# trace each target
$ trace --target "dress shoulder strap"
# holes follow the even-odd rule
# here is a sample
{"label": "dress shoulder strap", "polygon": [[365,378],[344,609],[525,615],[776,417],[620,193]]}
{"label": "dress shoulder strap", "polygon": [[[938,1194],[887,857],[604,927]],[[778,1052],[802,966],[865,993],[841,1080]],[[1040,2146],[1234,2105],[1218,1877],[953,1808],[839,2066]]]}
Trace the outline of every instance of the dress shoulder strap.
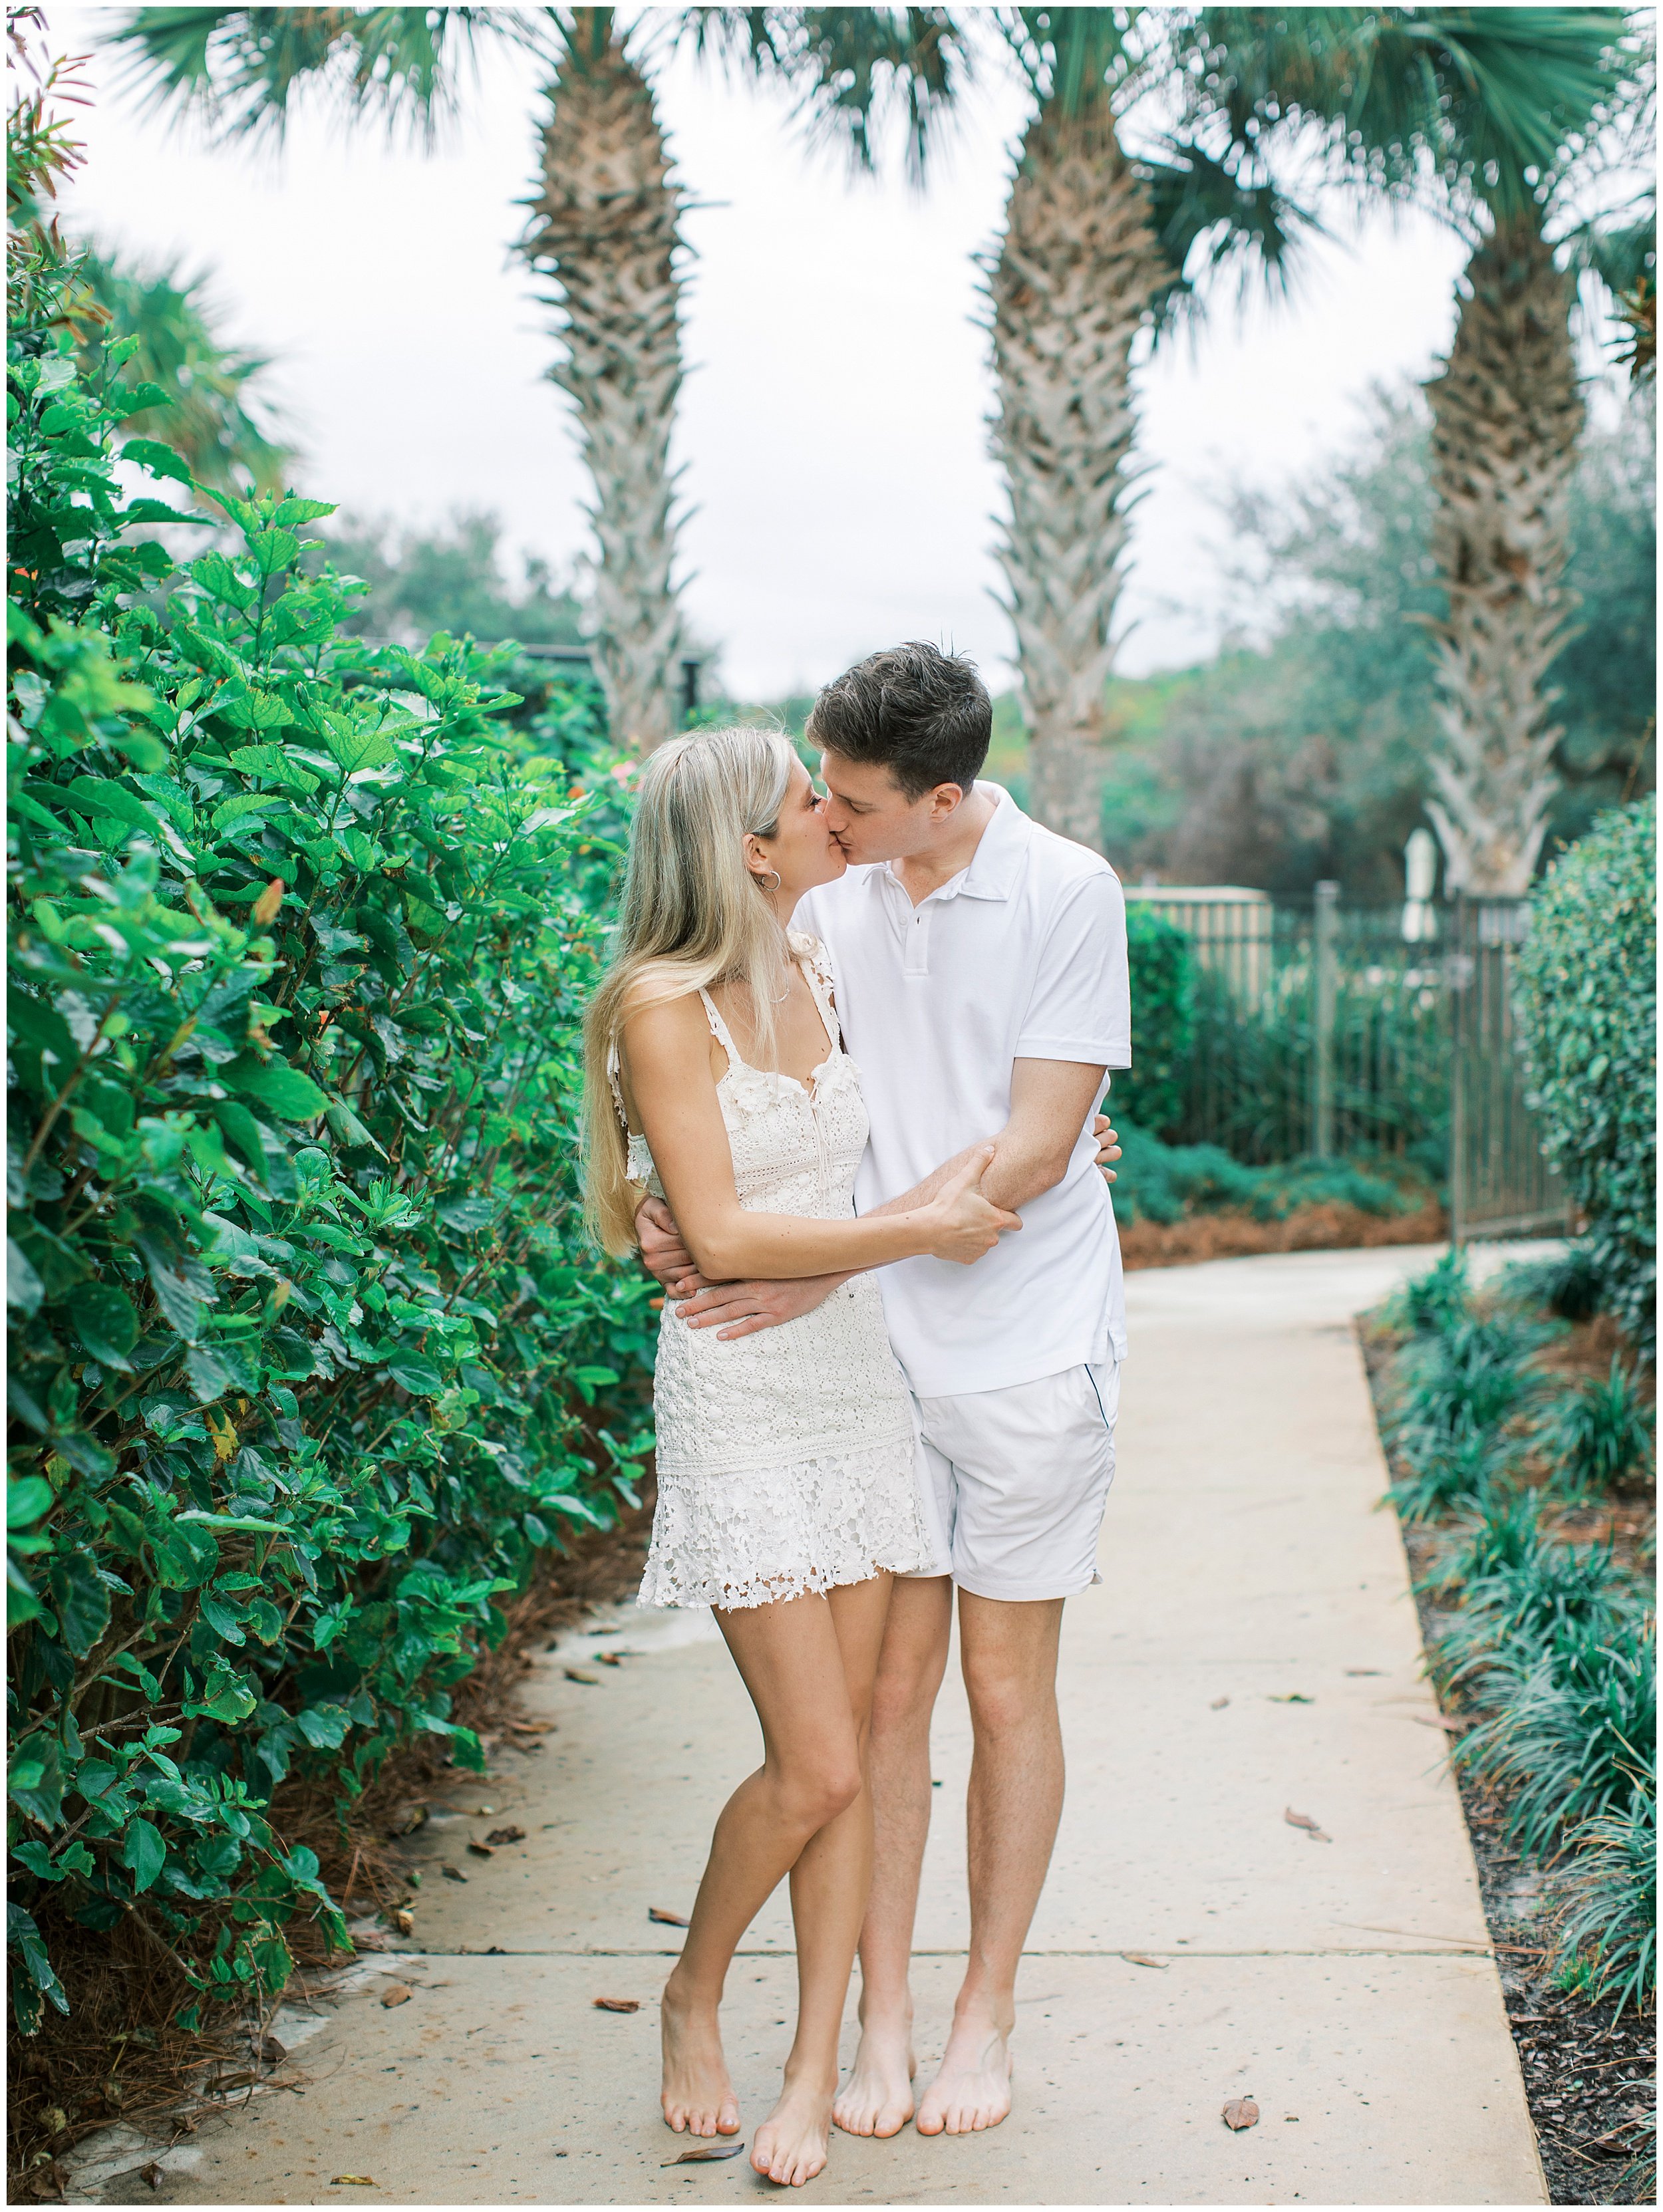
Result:
{"label": "dress shoulder strap", "polygon": [[702,988],[698,993],[704,1005],[711,1031],[728,1055],[730,1065],[741,1066],[745,1065],[729,1031],[710,993]]}
{"label": "dress shoulder strap", "polygon": [[790,949],[800,963],[832,1044],[838,1044],[841,1036],[840,1024],[833,1001],[835,981],[829,951],[821,940],[806,933],[793,932],[789,933]]}
{"label": "dress shoulder strap", "polygon": [[606,1066],[610,1091],[618,1117],[627,1139],[632,1133],[630,1129],[620,1085],[620,1063],[618,1046],[615,1040],[608,1050]]}

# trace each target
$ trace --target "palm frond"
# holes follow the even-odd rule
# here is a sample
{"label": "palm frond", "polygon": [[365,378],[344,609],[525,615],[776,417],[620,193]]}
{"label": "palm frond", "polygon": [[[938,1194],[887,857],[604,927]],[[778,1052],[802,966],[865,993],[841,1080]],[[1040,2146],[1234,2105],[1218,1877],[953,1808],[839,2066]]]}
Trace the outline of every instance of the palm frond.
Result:
{"label": "palm frond", "polygon": [[1208,58],[1193,79],[1200,101],[1227,113],[1234,133],[1293,116],[1307,116],[1330,127],[1337,161],[1386,188],[1412,192],[1429,180],[1471,191],[1505,216],[1540,198],[1600,127],[1638,61],[1623,12],[1609,7],[1498,7],[1416,9],[1205,8],[1197,14]]}
{"label": "palm frond", "polygon": [[1197,282],[1203,272],[1236,264],[1245,288],[1256,278],[1273,295],[1286,292],[1303,237],[1323,229],[1315,215],[1290,198],[1266,173],[1252,180],[1249,164],[1235,151],[1220,157],[1191,139],[1172,137],[1134,165],[1148,185],[1153,227],[1173,272],[1172,285],[1156,306],[1161,321],[1169,324],[1201,310]]}
{"label": "palm frond", "polygon": [[322,89],[354,116],[377,119],[392,133],[405,128],[426,136],[454,112],[463,68],[482,35],[503,35],[523,44],[537,42],[539,22],[515,12],[472,7],[220,9],[176,5],[134,9],[105,41],[126,60],[129,82],[154,107],[201,113],[225,137],[284,135],[293,105],[304,87]]}
{"label": "palm frond", "polygon": [[1058,6],[1048,8],[1002,8],[991,11],[1011,52],[1027,77],[1036,100],[1071,121],[1086,122],[1100,110],[1106,117],[1139,76],[1151,53],[1150,21],[1166,12],[1145,9]]}
{"label": "palm frond", "polygon": [[971,52],[965,31],[952,12],[943,8],[711,8],[685,10],[683,36],[740,70],[781,78],[796,90],[798,118],[813,141],[840,143],[860,171],[875,171],[882,144],[899,118],[908,176],[921,185],[934,147],[971,72]]}

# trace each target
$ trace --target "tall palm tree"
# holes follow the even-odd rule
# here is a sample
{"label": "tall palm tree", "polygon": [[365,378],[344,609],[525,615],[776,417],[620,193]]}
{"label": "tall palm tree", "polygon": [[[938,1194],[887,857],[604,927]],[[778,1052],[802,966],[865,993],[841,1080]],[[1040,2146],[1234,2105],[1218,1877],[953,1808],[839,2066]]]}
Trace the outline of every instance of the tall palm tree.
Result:
{"label": "tall palm tree", "polygon": [[1303,217],[1278,192],[1252,135],[1148,132],[1136,153],[1121,143],[1124,113],[1146,92],[1173,85],[1187,57],[1207,52],[1206,10],[1075,8],[996,9],[996,26],[1026,77],[1034,101],[1010,191],[1004,234],[986,270],[997,398],[992,442],[1006,477],[1010,506],[1000,547],[1028,727],[1031,799],[1039,818],[1081,843],[1100,844],[1107,683],[1117,653],[1116,616],[1125,575],[1136,466],[1132,355],[1144,332],[1170,328],[1179,308],[1196,305],[1189,271],[1203,243],[1212,263],[1244,256],[1274,286],[1282,277]]}
{"label": "tall palm tree", "polygon": [[1554,246],[1579,167],[1634,63],[1623,49],[1626,20],[1615,8],[1544,6],[1380,11],[1325,9],[1227,11],[1251,30],[1229,97],[1241,106],[1299,104],[1335,125],[1337,157],[1350,174],[1435,205],[1470,244],[1450,355],[1429,383],[1436,513],[1433,546],[1448,605],[1435,629],[1441,746],[1429,763],[1437,793],[1427,804],[1444,851],[1447,886],[1481,897],[1520,896],[1530,886],[1557,780],[1551,760],[1559,737],[1546,673],[1565,641],[1575,604],[1566,588],[1567,499],[1584,413],[1573,344],[1574,255]]}
{"label": "tall palm tree", "polygon": [[906,87],[919,158],[932,103],[951,96],[958,51],[936,9],[651,9],[627,27],[613,8],[172,8],[137,9],[114,34],[152,94],[174,108],[206,107],[229,135],[282,131],[296,91],[314,84],[351,116],[426,128],[457,103],[470,48],[486,36],[511,40],[545,70],[540,163],[519,250],[548,289],[563,350],[548,374],[574,402],[581,447],[594,486],[591,641],[616,739],[645,752],[678,728],[673,678],[685,635],[676,559],[679,515],[669,451],[680,383],[684,198],[667,153],[651,82],[651,58],[683,38],[758,74],[777,73],[797,84],[810,121],[837,114],[867,160],[866,130],[892,79]]}

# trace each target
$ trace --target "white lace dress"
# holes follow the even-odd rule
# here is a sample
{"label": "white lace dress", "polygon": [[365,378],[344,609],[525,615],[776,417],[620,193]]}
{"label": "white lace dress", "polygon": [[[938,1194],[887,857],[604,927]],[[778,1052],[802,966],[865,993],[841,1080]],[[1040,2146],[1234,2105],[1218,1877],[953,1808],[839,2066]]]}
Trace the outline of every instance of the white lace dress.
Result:
{"label": "white lace dress", "polygon": [[[640,1601],[655,1607],[746,1607],[928,1566],[909,1396],[887,1338],[877,1285],[869,1273],[856,1276],[810,1313],[743,1338],[722,1342],[715,1329],[690,1329],[666,1299],[655,1365],[657,1505]],[[709,994],[701,994],[712,1030],[728,1058],[718,1091],[741,1206],[819,1219],[848,1218],[868,1125],[856,1067],[842,1048],[825,956],[817,939],[792,936],[826,1028],[830,1051],[809,1085],[746,1065]],[[630,1135],[629,1177],[662,1196],[644,1138]]]}

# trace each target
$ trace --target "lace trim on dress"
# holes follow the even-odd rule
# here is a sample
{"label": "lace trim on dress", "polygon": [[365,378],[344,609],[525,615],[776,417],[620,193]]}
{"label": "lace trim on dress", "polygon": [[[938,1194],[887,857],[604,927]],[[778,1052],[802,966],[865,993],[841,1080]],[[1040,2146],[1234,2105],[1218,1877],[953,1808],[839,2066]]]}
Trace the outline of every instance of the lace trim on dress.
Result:
{"label": "lace trim on dress", "polygon": [[662,1607],[714,1606],[727,1609],[743,1608],[826,1590],[871,1578],[879,1572],[917,1573],[931,1565],[917,1502],[915,1444],[910,1435],[905,1442],[849,1448],[757,1470],[683,1480],[661,1468],[652,1545],[640,1594],[641,1603]]}

